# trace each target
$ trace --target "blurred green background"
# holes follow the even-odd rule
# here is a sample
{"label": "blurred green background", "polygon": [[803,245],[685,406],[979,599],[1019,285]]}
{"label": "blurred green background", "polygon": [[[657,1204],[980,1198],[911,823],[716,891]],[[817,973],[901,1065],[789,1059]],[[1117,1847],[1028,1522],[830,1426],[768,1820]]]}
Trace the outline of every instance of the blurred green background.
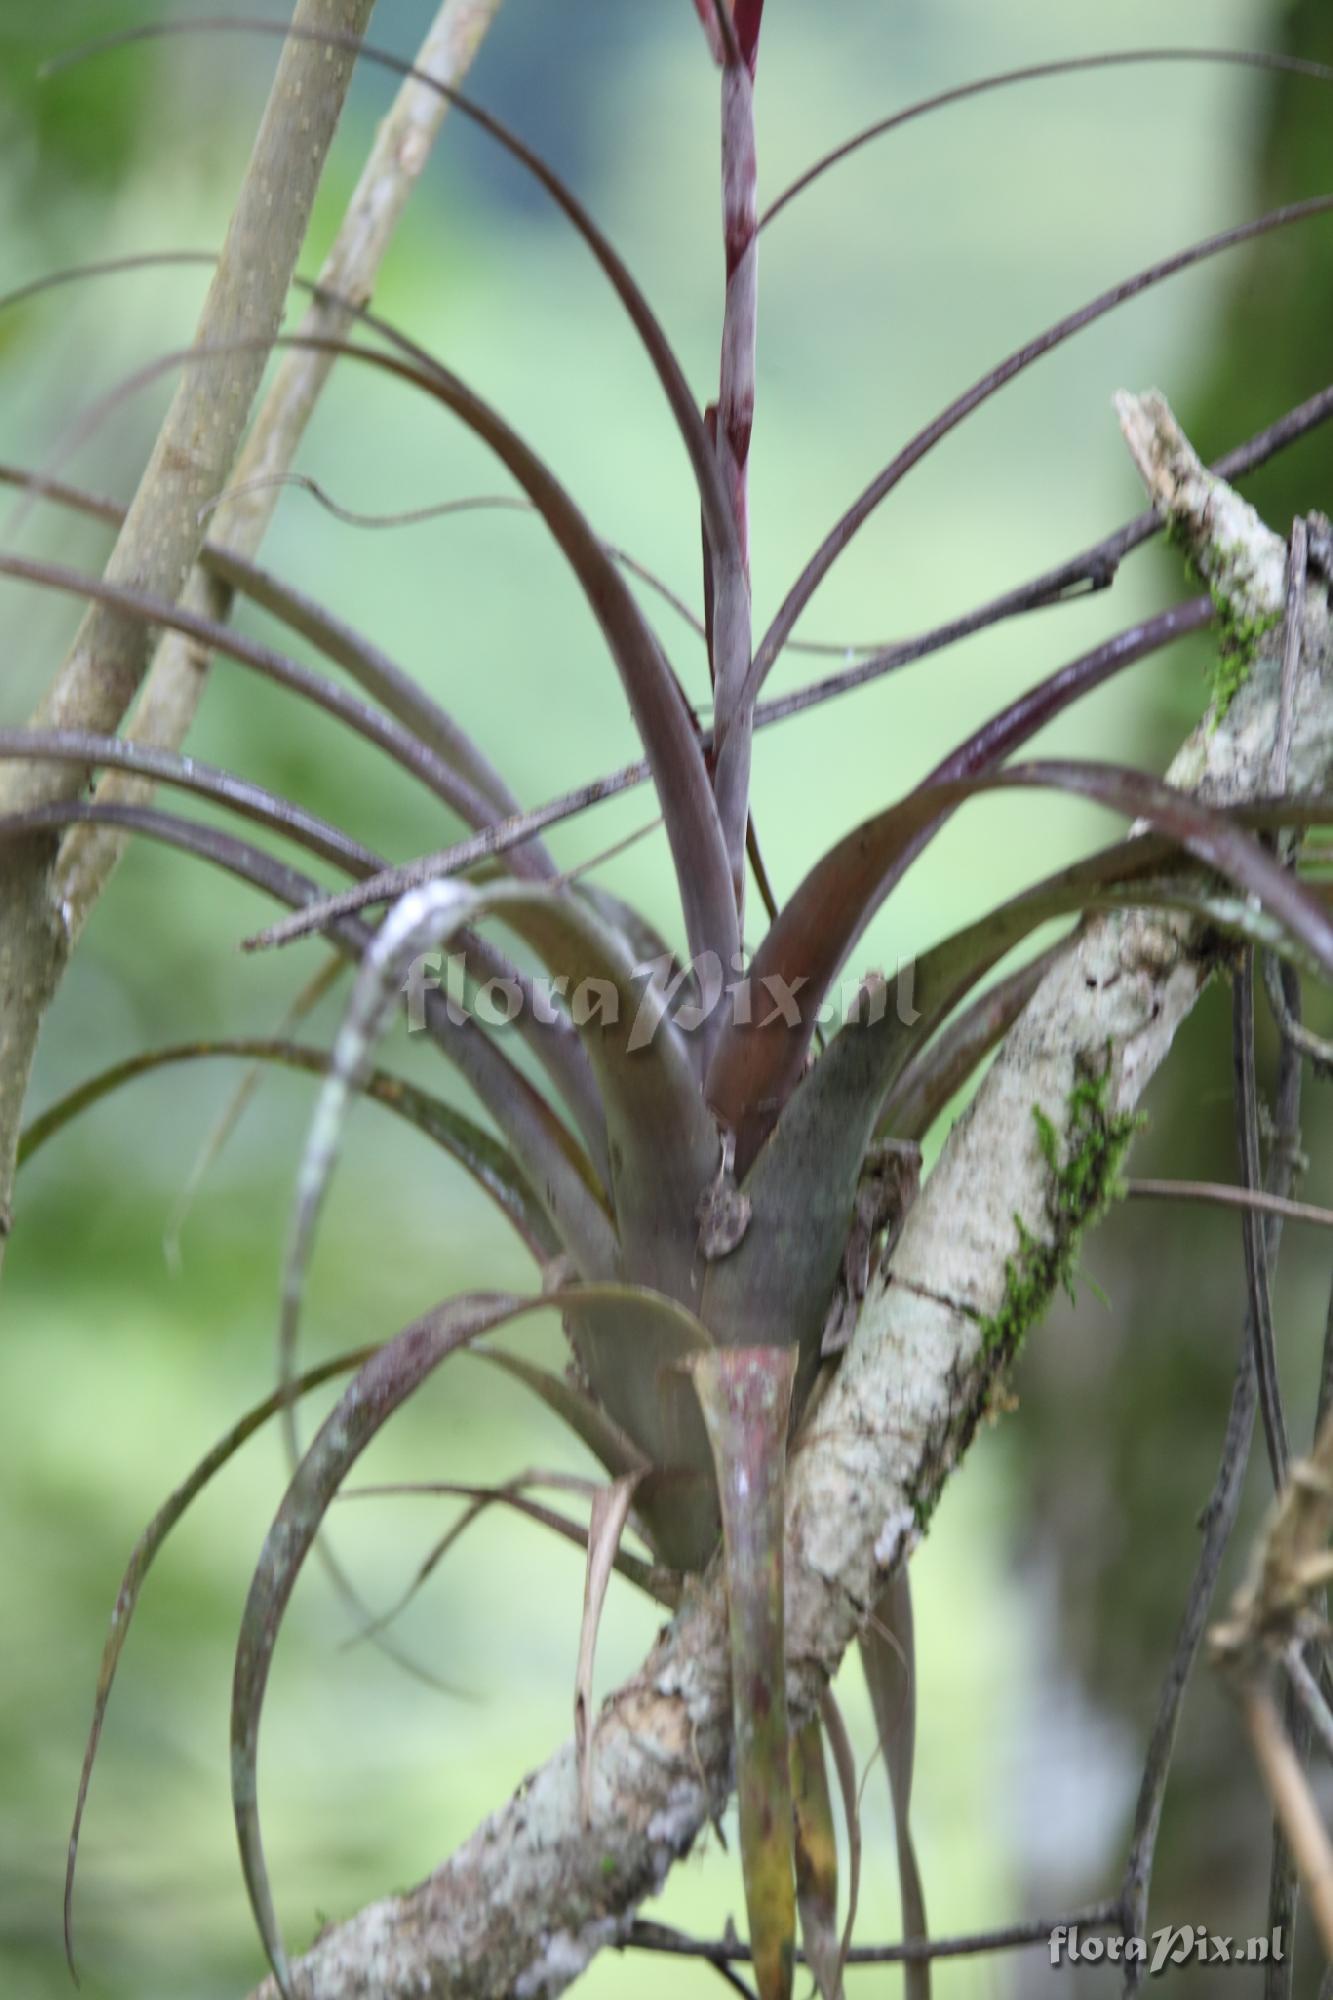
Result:
{"label": "blurred green background", "polygon": [[[1053,1315],[1019,1374],[1020,1412],[979,1440],[914,1566],[921,1676],[916,1821],[933,1926],[966,1930],[1113,1888],[1141,1749],[1214,1462],[1241,1309],[1240,1234],[1225,1217],[1135,1207],[1097,1235],[1078,1308]],[[237,1077],[217,1063],[158,1075],[98,1109],[37,1159],[21,1181],[0,1351],[0,1994],[22,2000],[65,1993],[58,1918],[65,1840],[105,1622],[130,1545],[164,1494],[272,1379],[276,1282],[310,1085],[272,1077],[167,1248],[181,1192]],[[1170,67],[1041,83],[942,114],[872,148],[786,214],[765,243],[753,506],[755,591],[761,624],[830,521],[912,430],[1010,348],[1097,289],[1193,237],[1329,183],[1328,117],[1319,92],[1228,69]],[[581,1591],[577,1556],[498,1516],[473,1530],[398,1630],[454,1693],[432,1692],[362,1644],[318,1571],[303,1580],[279,1651],[265,1727],[261,1793],[280,1912],[290,1940],[425,1872],[567,1732]],[[807,617],[806,636],[866,642],[930,625],[1095,539],[1141,505],[1108,402],[1117,386],[1164,388],[1211,455],[1324,383],[1332,264],[1327,223],[1148,293],[1022,378],[922,465],[857,539]],[[265,1434],[202,1500],[161,1559],[126,1651],[90,1800],[77,1911],[84,1991],[96,2000],[233,2000],[260,1972],[230,1831],[226,1736],[232,1641],[251,1566],[284,1481],[279,1442]],[[698,524],[688,472],[642,356],[587,254],[536,193],[473,134],[451,123],[390,259],[376,304],[488,395],[557,467],[597,525],[698,601]],[[39,84],[39,61],[97,31],[163,17],[167,0],[8,1],[0,11],[0,287],[91,257],[219,243],[272,67],[273,48],[230,38],[136,46]],[[298,491],[285,497],[263,559],[364,629],[443,697],[533,803],[635,754],[625,704],[584,605],[534,523],[500,514],[375,534],[336,523]],[[720,292],[715,81],[687,0],[507,0],[475,71],[474,89],[568,173],[645,283],[703,399],[715,377]],[[758,739],[755,814],[780,895],[835,835],[899,791],[991,707],[1180,587],[1168,560],[1145,555],[1101,598],[1005,628]],[[251,893],[146,845],[131,854],[93,922],[43,1035],[34,1108],[116,1057],[182,1037],[270,1031],[317,956],[242,959],[235,945],[265,914]],[[848,0],[824,10],[770,3],[760,75],[759,134],[766,195],[847,131],[894,106],[983,70],[1162,35],[1153,0],[1118,0],[1095,24],[1051,0]],[[383,1336],[448,1291],[527,1282],[497,1216],[412,1135],[364,1107],[327,1213],[305,1328],[310,1357]],[[161,270],[80,284],[0,318],[0,454],[50,465],[88,404],[149,356],[188,340],[204,280]],[[367,749],[226,662],[216,670],[191,748],[323,811],[396,856],[435,847],[451,829]],[[1186,1718],[1182,1794],[1163,1835],[1164,1914],[1249,1931],[1265,1919],[1266,1817],[1221,1696],[1202,1683]],[[444,414],[363,371],[334,380],[300,464],[351,507],[396,510],[504,485]],[[969,806],[881,916],[854,966],[890,965],[1110,829],[1094,811],[1032,799]],[[492,1371],[454,1362],[366,1459],[364,1478],[496,1479],[528,1465],[577,1467],[578,1451]],[[1154,1096],[1138,1169],[1232,1176],[1226,996],[1211,996]],[[1162,763],[1203,706],[1204,646],[1147,661],[1041,738],[1039,749]],[[439,1501],[349,1502],[335,1517],[338,1548],[376,1606],[394,1601],[441,1522]],[[1176,0],[1172,39],[1333,55],[1323,11],[1244,0]],[[4,584],[4,722],[22,721],[74,630],[75,607]],[[1328,1250],[1290,1231],[1278,1302],[1294,1409],[1309,1409]],[[128,497],[169,392],[165,383],[129,400],[67,459],[70,478]],[[305,260],[315,270],[393,85],[367,68],[354,87]],[[707,1934],[742,1912],[736,1863],[710,1838],[652,1912]],[[887,1800],[871,1774],[861,1936],[887,1940],[899,1927]],[[1329,497],[1330,447],[1316,440],[1256,486],[1276,525]],[[941,1996],[1058,1991],[1041,1955],[937,1968]],[[580,1990],[655,1996],[715,1986],[711,1972],[604,1956]],[[617,1590],[601,1635],[599,1688],[631,1671],[656,1627],[652,1610]],[[602,876],[677,930],[661,836],[618,857]],[[5,538],[95,568],[106,535],[39,509]],[[644,825],[642,793],[556,834],[557,853],[581,861]],[[427,0],[380,0],[375,37],[408,55],[433,14]],[[661,629],[691,689],[707,689],[702,650],[666,612]],[[449,1080],[400,1034],[389,1059],[446,1091]],[[863,1755],[874,1740],[853,1668],[844,1698]],[[1312,1106],[1310,1199],[1331,1192]],[[852,1994],[898,1991],[897,1973],[855,1975]],[[774,689],[809,679],[812,663],[788,655]]]}

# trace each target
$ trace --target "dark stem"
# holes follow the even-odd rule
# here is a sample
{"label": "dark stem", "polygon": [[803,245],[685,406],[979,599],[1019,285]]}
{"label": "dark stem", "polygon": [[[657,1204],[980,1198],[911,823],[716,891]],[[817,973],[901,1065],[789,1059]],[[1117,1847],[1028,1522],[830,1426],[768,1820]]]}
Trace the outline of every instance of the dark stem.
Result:
{"label": "dark stem", "polygon": [[[1164,1677],[1144,1765],[1122,1893],[1126,1935],[1146,1935],[1153,1863],[1181,1706],[1196,1661],[1222,1562],[1238,1515],[1249,1459],[1257,1397],[1253,1336],[1248,1312],[1244,1324],[1217,1479],[1198,1521],[1202,1538],[1173,1652]],[[1283,1042],[1276,1099],[1276,1130],[1265,1183],[1268,1192],[1286,1197],[1294,1181],[1298,1161],[1302,1073],[1299,1057],[1288,1043]],[[1264,1226],[1269,1267],[1275,1268],[1282,1234],[1282,1217],[1274,1213]],[[1137,1992],[1142,1968],[1135,1962],[1127,1966],[1125,1993]]]}
{"label": "dark stem", "polygon": [[[1018,1949],[1047,1941],[1052,1933],[1062,1928],[1103,1931],[1120,1929],[1120,1904],[1108,1901],[1058,1917],[1039,1917],[992,1930],[937,1939],[907,1940],[888,1945],[852,1947],[845,1958],[848,1966],[927,1962]],[[697,1940],[667,1926],[645,1920],[635,1920],[625,1941],[628,1948],[676,1956],[705,1959],[715,1964],[749,1963],[751,1955],[749,1946],[737,1939]],[[807,1963],[805,1952],[797,1950],[797,1962]]]}
{"label": "dark stem", "polygon": [[[1242,1214],[1249,1309],[1261,1414],[1274,1488],[1279,1492],[1287,1481],[1289,1449],[1276,1356],[1266,1238],[1259,1216],[1248,1207]],[[1254,1025],[1254,951],[1246,949],[1233,988],[1233,1054],[1237,1137],[1241,1182],[1247,1188],[1257,1188],[1261,1183],[1259,1121],[1255,1068]]]}

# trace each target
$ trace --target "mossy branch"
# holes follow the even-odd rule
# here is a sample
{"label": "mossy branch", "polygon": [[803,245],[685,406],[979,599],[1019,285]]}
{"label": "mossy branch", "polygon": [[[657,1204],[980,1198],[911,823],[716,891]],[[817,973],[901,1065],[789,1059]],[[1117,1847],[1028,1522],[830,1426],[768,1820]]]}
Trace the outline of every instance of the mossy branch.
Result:
{"label": "mossy branch", "polygon": [[1016,1358],[1028,1329],[1039,1321],[1056,1290],[1062,1286],[1073,1299],[1075,1266],[1082,1237],[1124,1190],[1119,1169],[1141,1119],[1132,1114],[1115,1115],[1108,1104],[1112,1053],[1108,1044],[1104,1068],[1085,1056],[1080,1059],[1060,1124],[1038,1104],[1031,1106],[1036,1145],[1047,1168],[1046,1230],[1038,1234],[1016,1213],[1017,1251],[1005,1264],[1005,1290],[999,1309],[981,1321],[981,1339],[1004,1363]]}

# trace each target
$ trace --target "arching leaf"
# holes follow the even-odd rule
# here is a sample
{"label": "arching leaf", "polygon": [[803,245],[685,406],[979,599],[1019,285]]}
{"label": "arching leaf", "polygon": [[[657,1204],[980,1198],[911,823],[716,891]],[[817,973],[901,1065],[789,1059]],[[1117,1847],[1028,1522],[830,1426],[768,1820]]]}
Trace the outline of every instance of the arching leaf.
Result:
{"label": "arching leaf", "polygon": [[145,623],[176,630],[307,699],[384,752],[460,815],[467,825],[486,826],[493,817],[493,809],[440,758],[401,724],[311,669],[269,647],[236,633],[232,627],[147,592],[115,584],[62,565],[0,553],[0,573],[46,589],[106,604]]}
{"label": "arching leaf", "polygon": [[116,736],[78,730],[0,729],[0,760],[39,759],[126,770],[229,808],[240,816],[304,847],[307,851],[345,871],[363,875],[377,869],[380,857],[333,826],[296,804],[246,780],[190,757]]}
{"label": "arching leaf", "polygon": [[763,939],[749,972],[753,991],[791,994],[802,1020],[794,1025],[775,1009],[766,1026],[736,1021],[722,1035],[709,1074],[709,1095],[724,1123],[737,1132],[737,1162],[742,1173],[800,1073],[815,1018],[841,965],[868,922],[957,804],[937,798],[938,787],[988,771],[1078,699],[1133,663],[1211,617],[1210,599],[1202,597],[1127,629],[1054,671],[984,722],[901,801],[847,834],[809,871]]}
{"label": "arching leaf", "polygon": [[[247,1888],[263,1942],[285,2000],[295,2000],[289,1967],[276,1922],[260,1833],[256,1777],[259,1724],[273,1650],[291,1592],[331,1502],[350,1469],[383,1425],[450,1354],[519,1317],[549,1308],[550,1298],[520,1299],[511,1295],[475,1294],[453,1299],[413,1324],[375,1353],[353,1381],[303,1457],[271,1528],[248,1595],[237,1652],[232,1715],[232,1789],[238,1837]],[[644,1296],[633,1288],[611,1285],[578,1288],[567,1296],[587,1322],[616,1324],[630,1299],[642,1305]],[[681,1309],[664,1300],[660,1308],[670,1319],[682,1318]]]}
{"label": "arching leaf", "polygon": [[[400,352],[388,354],[341,340],[300,334],[281,337],[272,344],[343,356],[385,370],[444,404],[496,454],[537,508],[579,582],[616,663],[653,774],[673,856],[687,933],[695,957],[712,951],[728,966],[739,948],[736,910],[716,805],[693,724],[658,641],[618,569],[560,482],[499,415],[429,353],[365,312],[364,324],[391,339]],[[76,588],[130,611],[144,610],[135,593],[108,594],[113,586],[61,583],[58,565],[21,564],[6,571],[5,558],[0,570],[59,588]],[[183,349],[162,357],[130,379],[129,388],[141,387],[169,369],[201,362],[199,350]],[[225,632],[208,620],[180,624],[184,612],[159,620],[195,634],[197,624]],[[456,790],[461,782],[447,772],[448,783]],[[119,401],[127,391],[124,384],[112,396]],[[224,352],[214,343],[208,354]]]}
{"label": "arching leaf", "polygon": [[959,1014],[914,1057],[896,1083],[880,1113],[877,1130],[898,1137],[921,1140],[942,1111],[1008,1031],[1027,1004],[1046,973],[1068,947],[1069,940],[1064,940],[997,982]]}
{"label": "arching leaf", "polygon": [[1323,84],[1333,82],[1333,70],[1319,63],[1275,53],[1217,48],[1149,48],[1099,53],[1032,64],[984,76],[916,101],[870,124],[825,153],[774,198],[759,221],[761,231],[829,170],[851,157],[873,141],[937,111],[1013,85],[1123,67],[1153,65],[1220,65],[1295,74]]}
{"label": "arching leaf", "polygon": [[[624,955],[589,909],[572,898],[505,884],[483,891],[448,881],[415,891],[395,905],[366,951],[337,1041],[302,1163],[294,1221],[284,1275],[280,1367],[287,1372],[292,1366],[303,1285],[315,1224],[336,1157],[352,1086],[395,1000],[408,967],[467,923],[488,913],[501,915],[569,979],[600,981],[611,1017],[590,1023],[588,1048],[605,1100],[621,1246],[613,1261],[584,1275],[607,1277],[623,1265],[636,1281],[678,1297],[689,1297],[697,1196],[710,1171],[717,1142],[675,1027],[666,1019],[638,1046],[639,1010]],[[617,1421],[626,1420],[593,1372],[599,1395]]]}
{"label": "arching leaf", "polygon": [[845,837],[807,875],[755,956],[750,982],[761,993],[768,979],[794,995],[793,1020],[776,1007],[752,1025],[732,1023],[721,1041],[709,1076],[708,1095],[722,1123],[737,1133],[737,1171],[746,1171],[801,1072],[817,1013],[847,952],[884,896],[958,804],[985,792],[1010,789],[1053,789],[1089,799],[1148,822],[1257,899],[1322,964],[1333,966],[1333,925],[1314,897],[1230,816],[1149,775],[1120,766],[1052,760],[931,781]]}
{"label": "arching leaf", "polygon": [[[924,1940],[929,1936],[920,1872],[909,1825],[917,1720],[914,1626],[908,1572],[904,1565],[892,1576],[860,1638],[861,1657],[891,1794],[898,1859],[903,1936],[908,1940]],[[904,2000],[931,2000],[930,1961],[908,1961],[904,1968]]]}
{"label": "arching leaf", "polygon": [[[283,1398],[276,1392],[249,1411],[222,1438],[160,1508],[136,1543],[118,1592],[99,1668],[92,1720],[88,1734],[68,1848],[64,1896],[64,1932],[66,1956],[74,1972],[73,1900],[79,1845],[89,1787],[116,1672],[144,1582],[163,1543],[193,1501],[214,1476],[277,1411]],[[376,1350],[365,1346],[313,1368],[291,1385],[291,1394],[301,1395],[364,1365]]]}
{"label": "arching leaf", "polygon": [[615,1480],[633,1472],[646,1472],[649,1462],[640,1449],[585,1392],[566,1378],[530,1362],[526,1358],[498,1348],[476,1347],[470,1350],[472,1357],[495,1366],[530,1390],[572,1431]]}
{"label": "arching leaf", "polygon": [[1277,208],[1254,220],[1217,233],[1144,268],[1061,319],[1011,353],[914,436],[833,525],[789,591],[755,653],[751,671],[751,696],[756,695],[805,607],[836,560],[877,507],[917,463],[986,400],[1040,358],[1117,307],[1172,276],[1222,252],[1263,235],[1315,219],[1333,210],[1333,195],[1323,195]]}
{"label": "arching leaf", "polygon": [[[201,566],[305,638],[329,659],[343,667],[360,687],[452,769],[473,794],[488,801],[495,818],[519,811],[518,801],[483,754],[436,701],[380,649],[303,592],[218,544],[205,541],[198,556]],[[0,464],[0,483],[21,487],[31,496],[50,500],[117,527],[123,522],[127,510],[117,502],[90,493],[67,482],[7,464]],[[92,264],[57,275],[64,280],[97,273],[106,266]],[[553,863],[545,862],[540,872],[548,877],[555,872]],[[151,256],[142,261],[155,266],[163,259]],[[181,253],[182,261],[195,261],[194,253]],[[116,269],[137,261],[115,260]],[[11,301],[0,295],[0,311]]]}
{"label": "arching leaf", "polygon": [[[360,1082],[360,1092],[404,1120],[457,1161],[498,1206],[540,1263],[548,1261],[559,1248],[554,1233],[510,1155],[488,1134],[450,1106],[384,1070],[375,1069]],[[283,1066],[320,1077],[327,1075],[328,1051],[277,1038],[235,1037],[174,1045],[131,1057],[102,1071],[64,1096],[27,1125],[18,1147],[21,1166],[84,1111],[136,1078],[182,1063],[223,1058]]]}
{"label": "arching leaf", "polygon": [[[339,1496],[344,1500],[403,1495],[438,1495],[463,1499],[469,1503],[463,1516],[434,1548],[397,1610],[402,1608],[461,1535],[493,1505],[505,1506],[587,1552],[588,1530],[553,1509],[531,1499],[526,1489],[532,1485],[555,1485],[592,1494],[593,1482],[532,1472],[498,1486],[482,1486],[443,1481],[350,1489]],[[674,1610],[679,1602],[678,1581],[671,1572],[645,1562],[622,1548],[617,1551],[612,1565],[616,1572],[659,1604]]]}
{"label": "arching leaf", "polygon": [[[618,1252],[610,1220],[597,1196],[591,1168],[567,1129],[528,1081],[468,1016],[452,1014],[436,992],[424,995],[424,1028],[458,1069],[496,1123],[560,1241],[582,1270],[613,1268]],[[228,834],[149,808],[94,801],[63,801],[0,818],[0,843],[46,829],[87,822],[120,826],[158,840],[212,863],[291,907],[314,901],[318,892],[308,877]],[[355,961],[369,949],[370,934],[357,919],[339,919],[328,927],[328,939]]]}
{"label": "arching leaf", "polygon": [[727,500],[697,404],[679,364],[645,298],[618,254],[570,189],[551,168],[500,121],[461,92],[401,58],[354,35],[255,18],[207,17],[187,21],[149,23],[91,41],[45,67],[48,77],[76,61],[135,42],[182,34],[233,34],[293,37],[335,48],[353,48],[359,57],[444,98],[460,115],[486,133],[547,191],[585,243],[614,288],[658,376],[693,470],[710,539],[719,552],[735,547],[734,529]]}

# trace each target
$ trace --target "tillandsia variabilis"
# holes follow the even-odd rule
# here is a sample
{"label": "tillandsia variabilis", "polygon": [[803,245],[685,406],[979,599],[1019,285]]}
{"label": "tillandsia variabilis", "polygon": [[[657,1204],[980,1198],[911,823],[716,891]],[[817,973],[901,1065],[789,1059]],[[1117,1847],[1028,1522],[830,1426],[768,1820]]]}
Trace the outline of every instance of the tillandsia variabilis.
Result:
{"label": "tillandsia variabilis", "polygon": [[[644,346],[695,478],[703,538],[703,619],[714,713],[705,729],[628,580],[632,572],[512,425],[428,350],[381,316],[341,299],[342,331],[288,335],[285,345],[384,373],[446,409],[490,449],[548,531],[590,603],[642,743],[642,763],[547,808],[527,813],[484,751],[377,647],[248,559],[200,537],[199,565],[299,633],[346,673],[357,692],[151,589],[5,554],[0,572],[91,600],[111,614],[176,632],[283,684],[376,744],[469,830],[455,846],[400,868],[294,802],[169,750],[51,720],[0,736],[0,759],[136,774],[219,805],[351,879],[338,895],[248,838],[99,791],[38,799],[0,822],[7,840],[107,826],[165,842],[235,874],[292,912],[258,943],[320,933],[357,974],[328,1058],[282,1037],[177,1048],[97,1077],[29,1129],[29,1155],[84,1106],[156,1062],[221,1052],[325,1071],[303,1165],[283,1291],[280,1387],[230,1432],[151,1523],[129,1566],[102,1665],[70,1856],[70,1884],[89,1777],[128,1620],[154,1554],[197,1491],[263,1421],[283,1417],[297,1461],[259,1561],[239,1634],[233,1717],[234,1807],[249,1895],[281,1990],[293,1993],[260,1840],[256,1771],[259,1722],[273,1649],[294,1584],[339,1489],[371,1439],[447,1357],[473,1347],[528,1387],[574,1431],[603,1469],[586,1527],[530,1500],[521,1481],[470,1494],[472,1510],[501,1500],[587,1545],[587,1588],[575,1692],[576,1731],[587,1748],[596,1630],[612,1568],[669,1606],[711,1564],[726,1569],[741,1853],[755,1974],[763,2000],[791,1993],[798,1915],[823,2000],[841,1992],[848,1933],[838,1931],[837,1854],[821,1724],[788,1731],[783,1656],[783,1500],[787,1458],[850,1340],[871,1287],[892,1282],[892,1245],[916,1186],[920,1140],[1019,1016],[1051,953],[987,985],[994,968],[1042,926],[1114,903],[1209,910],[1218,926],[1326,977],[1333,963],[1328,901],[1286,863],[1274,837],[1329,818],[1324,798],[1289,798],[1224,812],[1134,769],[1070,759],[1008,762],[1038,731],[1125,667],[1211,621],[1215,606],[1202,595],[1117,633],[984,720],[912,788],[822,854],[779,907],[768,886],[749,804],[754,732],[998,621],[1110,584],[1121,559],[1162,525],[1151,513],[1064,566],[918,639],[878,650],[791,698],[760,699],[817,588],[874,509],[947,434],[1023,369],[1127,299],[1234,244],[1329,214],[1333,196],[1317,195],[1223,232],[1131,276],[1024,344],[918,431],[832,526],[760,635],[752,627],[748,484],[755,395],[759,238],[794,199],[855,148],[914,118],[981,91],[1102,63],[1200,60],[1279,65],[1326,85],[1318,65],[1218,51],[1135,51],[986,78],[885,118],[825,158],[760,213],[754,119],[763,0],[695,0],[707,53],[720,74],[725,283],[717,392],[702,406],[635,279],[574,194],[517,138],[455,89],[344,34],[298,29],[436,90],[534,176],[586,243]],[[305,1275],[351,1098],[369,1094],[434,1140],[492,1197],[537,1267],[533,1292],[450,1297],[388,1342],[301,1373],[296,1343]],[[878,974],[862,980],[840,1020],[834,994],[868,926],[953,814],[979,794],[1009,787],[1090,798],[1136,823],[1127,838],[1053,875],[934,946],[917,964],[909,1002]],[[562,875],[542,836],[557,820],[643,781],[652,784],[674,867],[684,948],[585,876]],[[905,1575],[868,1611],[863,1653],[893,1789],[906,1931],[926,1937],[925,1904],[909,1831],[913,1673]],[[432,1044],[468,1085],[487,1125],[370,1064],[375,1043],[406,994]],[[483,1344],[491,1334],[555,1308],[571,1349],[564,1377]],[[481,986],[516,992],[539,1083],[517,1066],[476,1006]],[[1328,417],[1327,391],[1231,455],[1235,475]],[[297,1437],[298,1398],[342,1372],[353,1378],[307,1448]],[[421,977],[427,955],[461,940],[473,972],[461,997]],[[54,504],[121,517],[51,472],[6,474]],[[759,944],[745,951],[751,876],[767,916]],[[281,34],[272,24],[231,19],[187,30]],[[524,972],[493,939],[499,926],[541,970]],[[197,349],[151,364],[133,384],[201,359]],[[926,1965],[912,1964],[908,1991],[928,1991]],[[621,1546],[632,1526],[650,1560]],[[856,1805],[834,1746],[846,1811]]]}

